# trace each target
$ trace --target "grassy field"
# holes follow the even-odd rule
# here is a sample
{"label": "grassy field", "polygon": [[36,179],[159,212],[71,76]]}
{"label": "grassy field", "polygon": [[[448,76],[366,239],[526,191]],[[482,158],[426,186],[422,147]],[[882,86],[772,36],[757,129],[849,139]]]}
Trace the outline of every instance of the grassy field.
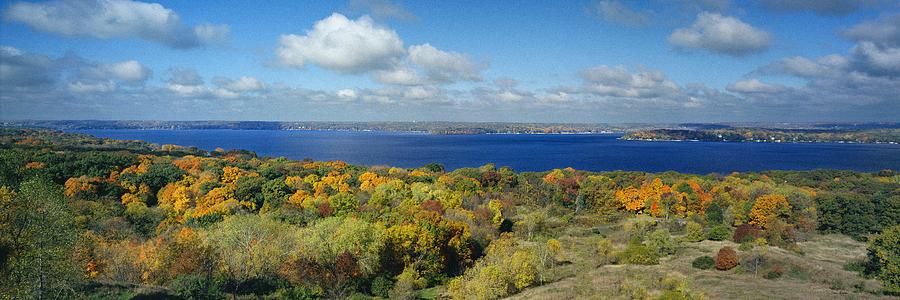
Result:
{"label": "grassy field", "polygon": [[737,252],[742,259],[762,252],[767,265],[780,265],[783,269],[783,275],[773,279],[764,279],[763,271],[753,272],[743,265],[727,271],[695,269],[690,265],[696,257],[706,255],[714,257],[720,248],[728,246],[738,249],[739,245],[730,241],[720,241],[684,242],[676,254],[662,258],[658,265],[645,266],[641,265],[607,264],[606,259],[597,253],[597,242],[605,236],[612,240],[617,249],[624,248],[623,223],[614,225],[584,226],[568,226],[560,231],[558,238],[563,243],[563,249],[557,258],[559,265],[551,269],[550,275],[545,284],[522,291],[508,299],[635,299],[659,297],[665,288],[664,278],[681,278],[685,288],[711,299],[895,299],[880,294],[881,285],[878,281],[864,278],[854,272],[845,270],[845,265],[852,261],[863,259],[865,255],[865,244],[841,235],[817,235],[799,244],[802,254],[775,247],[761,247]]}

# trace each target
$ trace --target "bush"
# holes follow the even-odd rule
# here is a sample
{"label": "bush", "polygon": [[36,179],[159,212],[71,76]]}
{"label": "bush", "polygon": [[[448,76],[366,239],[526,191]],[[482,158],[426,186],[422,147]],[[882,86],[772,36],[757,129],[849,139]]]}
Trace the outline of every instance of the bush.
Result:
{"label": "bush", "polygon": [[748,251],[753,249],[753,243],[749,241],[743,241],[745,242],[741,242],[738,248],[738,250],[743,251]]}
{"label": "bush", "polygon": [[703,270],[707,270],[712,268],[715,267],[715,261],[712,257],[708,256],[701,256],[692,261],[692,267]]}
{"label": "bush", "polygon": [[385,276],[379,276],[374,278],[371,284],[371,293],[376,296],[384,298],[389,298],[389,293],[394,284],[390,279]]}
{"label": "bush", "polygon": [[655,265],[659,263],[659,256],[657,252],[644,245],[636,243],[630,243],[623,252],[619,253],[619,261],[627,264],[646,265]]}
{"label": "bush", "polygon": [[775,266],[767,272],[764,276],[764,278],[772,280],[779,278],[785,273],[784,269],[782,266],[778,265],[779,266]]}
{"label": "bush", "polygon": [[880,234],[875,236],[870,239],[868,247],[869,268],[870,273],[874,273],[878,279],[883,283],[885,294],[900,295],[900,225],[896,225],[888,228]]}
{"label": "bush", "polygon": [[720,249],[716,257],[715,267],[719,270],[729,270],[733,268],[738,265],[739,260],[737,255],[734,249],[726,246]]}
{"label": "bush", "polygon": [[699,242],[704,240],[705,238],[702,225],[695,222],[689,221],[686,226],[686,240],[690,242]]}
{"label": "bush", "polygon": [[611,240],[606,238],[602,238],[604,239],[599,240],[597,244],[597,253],[601,259],[607,262],[611,262],[614,258],[612,253],[614,249],[613,244]]}
{"label": "bush", "polygon": [[742,224],[737,227],[733,235],[732,240],[736,243],[741,243],[747,241],[752,241],[761,236],[761,228],[752,225],[746,224]]}
{"label": "bush", "polygon": [[707,223],[712,224],[721,224],[724,220],[724,212],[721,206],[714,202],[706,209],[706,217]]}
{"label": "bush", "polygon": [[272,295],[265,297],[265,299],[277,299],[304,300],[319,299],[323,296],[318,291],[304,287],[292,287],[288,288],[284,288],[276,290]]}
{"label": "bush", "polygon": [[220,283],[215,280],[206,280],[205,277],[193,274],[183,275],[176,278],[171,282],[169,287],[173,290],[175,294],[184,299],[219,299],[224,297],[219,290]]}
{"label": "bush", "polygon": [[672,238],[667,230],[661,228],[656,230],[649,234],[645,243],[651,250],[656,251],[659,255],[664,256],[671,255],[677,252],[681,245],[678,240]]}
{"label": "bush", "polygon": [[732,234],[729,226],[719,225],[711,228],[708,234],[708,239],[716,241],[720,241],[728,239]]}

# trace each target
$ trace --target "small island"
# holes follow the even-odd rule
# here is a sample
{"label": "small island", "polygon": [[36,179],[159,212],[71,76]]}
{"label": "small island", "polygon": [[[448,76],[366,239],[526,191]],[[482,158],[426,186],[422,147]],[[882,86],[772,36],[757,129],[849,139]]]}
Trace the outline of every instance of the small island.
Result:
{"label": "small island", "polygon": [[783,142],[798,143],[826,142],[835,143],[883,143],[896,144],[900,139],[900,128],[854,129],[780,129],[758,128],[720,128],[718,129],[660,129],[631,131],[621,138],[627,140],[654,141],[692,141],[715,142],[770,142],[779,143]]}

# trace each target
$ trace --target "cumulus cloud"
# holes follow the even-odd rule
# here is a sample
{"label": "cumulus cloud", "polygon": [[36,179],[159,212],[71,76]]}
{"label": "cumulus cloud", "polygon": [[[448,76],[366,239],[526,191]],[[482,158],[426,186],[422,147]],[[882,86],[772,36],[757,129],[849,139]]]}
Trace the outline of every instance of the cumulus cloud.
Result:
{"label": "cumulus cloud", "polygon": [[130,60],[121,62],[103,65],[92,66],[81,69],[80,75],[84,78],[99,80],[105,80],[110,79],[122,81],[130,83],[137,83],[145,81],[150,77],[152,71],[135,60]]}
{"label": "cumulus cloud", "polygon": [[113,38],[139,38],[163,44],[173,48],[184,49],[200,47],[225,40],[229,32],[228,25],[203,24],[192,28],[184,24],[177,13],[159,4],[127,0],[58,0],[38,3],[20,2],[12,4],[4,13],[5,18],[10,21],[23,23],[36,30],[66,36],[76,36],[106,39]]}
{"label": "cumulus cloud", "polygon": [[[875,20],[865,21],[842,32],[844,36],[857,42],[846,55],[836,54],[813,58],[795,56],[782,59],[760,68],[755,74],[766,75],[776,74],[793,76],[806,80],[805,84],[799,87],[786,89],[775,93],[767,94],[764,98],[782,102],[807,103],[811,109],[824,109],[821,107],[840,107],[845,110],[850,110],[867,107],[876,107],[880,109],[867,111],[871,115],[880,115],[887,111],[900,111],[900,102],[894,101],[900,92],[900,48],[894,35],[896,24],[895,16],[888,16]],[[747,96],[762,102],[764,97]]]}
{"label": "cumulus cloud", "polygon": [[371,15],[379,19],[387,19],[391,18],[406,21],[418,20],[418,17],[400,5],[386,0],[350,0],[350,7],[351,11],[359,13]]}
{"label": "cumulus cloud", "polygon": [[900,47],[890,47],[879,45],[873,42],[864,41],[859,43],[851,50],[850,54],[853,61],[857,66],[860,71],[875,75],[879,75],[900,76]]}
{"label": "cumulus cloud", "polygon": [[803,78],[811,78],[832,77],[839,76],[844,73],[850,61],[841,55],[827,55],[814,60],[799,56],[787,57],[759,69],[756,73],[767,74],[786,74]]}
{"label": "cumulus cloud", "polygon": [[673,82],[667,79],[665,75],[659,71],[647,70],[640,70],[634,73],[630,72],[623,66],[610,67],[605,65],[584,70],[580,74],[585,84],[583,90],[589,93],[601,96],[608,96],[630,98],[655,98],[675,94],[679,92],[679,87]]}
{"label": "cumulus cloud", "polygon": [[151,70],[135,60],[131,60],[108,64],[101,64],[79,60],[76,70],[68,79],[68,86],[69,90],[80,93],[95,92],[110,92],[116,90],[120,85],[135,86],[142,86],[151,75]]}
{"label": "cumulus cloud", "polygon": [[167,82],[171,84],[188,85],[203,85],[204,83],[203,79],[195,70],[186,68],[172,68],[168,70],[168,77]]}
{"label": "cumulus cloud", "polygon": [[900,13],[888,15],[883,16],[876,20],[865,21],[849,28],[841,31],[842,35],[853,40],[860,41],[868,41],[876,43],[882,46],[891,47],[900,47]]}
{"label": "cumulus cloud", "polygon": [[246,76],[242,76],[239,78],[234,80],[222,77],[218,77],[214,79],[214,82],[221,87],[230,91],[237,92],[250,92],[262,90],[265,88],[265,85],[255,77]]}
{"label": "cumulus cloud", "polygon": [[166,90],[179,96],[187,98],[216,98],[233,99],[265,91],[266,85],[254,77],[244,76],[234,79],[223,77],[217,77],[213,79],[214,86],[207,85],[201,76],[195,70],[186,68],[173,68],[168,71],[168,75]]}
{"label": "cumulus cloud", "polygon": [[771,10],[783,12],[808,11],[821,15],[834,15],[838,16],[845,15],[855,12],[862,6],[870,4],[874,4],[878,0],[763,0],[760,2],[763,7]]}
{"label": "cumulus cloud", "polygon": [[632,9],[620,2],[615,0],[604,0],[596,3],[595,10],[599,17],[605,21],[620,24],[631,26],[643,26],[650,23],[650,19],[647,13],[637,11]]}
{"label": "cumulus cloud", "polygon": [[312,29],[307,31],[306,35],[282,35],[276,54],[281,65],[293,68],[303,68],[307,65],[311,64],[343,74],[368,74],[376,82],[389,85],[409,86],[446,84],[462,81],[481,81],[481,71],[487,67],[487,63],[475,63],[465,54],[437,49],[428,43],[405,48],[402,39],[391,29],[375,23],[372,19],[366,16],[353,20],[335,12],[330,16],[315,23]]}
{"label": "cumulus cloud", "polygon": [[677,48],[686,49],[703,49],[715,53],[736,56],[741,56],[764,51],[770,46],[771,42],[770,34],[756,28],[733,17],[723,16],[716,13],[702,12],[697,17],[696,21],[689,27],[676,29],[668,38],[668,42]]}
{"label": "cumulus cloud", "polygon": [[866,21],[841,31],[842,36],[857,42],[855,46],[851,49],[849,58],[858,71],[876,75],[885,75],[896,76],[900,75],[900,14],[885,15],[875,20]]}
{"label": "cumulus cloud", "polygon": [[371,18],[364,16],[352,21],[340,13],[335,13],[330,16],[315,23],[314,27],[304,35],[287,34],[281,36],[276,53],[281,64],[288,67],[301,68],[310,63],[320,67],[348,74],[356,74],[374,70],[391,69],[405,53],[403,42],[395,31],[376,24]]}
{"label": "cumulus cloud", "polygon": [[466,80],[473,81],[480,80],[480,71],[485,67],[474,64],[470,61],[468,57],[460,53],[440,50],[426,43],[422,45],[417,45],[409,47],[409,59],[415,64],[425,70],[428,75],[433,81],[442,82],[453,82],[461,80]]}
{"label": "cumulus cloud", "polygon": [[341,89],[336,92],[336,95],[340,98],[350,99],[354,99],[357,98],[357,94],[355,90],[351,89]]}
{"label": "cumulus cloud", "polygon": [[405,65],[400,65],[390,70],[378,70],[373,73],[373,79],[380,83],[398,85],[419,85],[424,83],[424,81],[413,68]]}
{"label": "cumulus cloud", "polygon": [[55,81],[58,75],[58,71],[53,60],[46,56],[25,53],[16,48],[3,45],[0,49],[0,85],[5,89],[25,89],[52,85]]}
{"label": "cumulus cloud", "polygon": [[731,92],[742,93],[775,93],[780,92],[785,90],[785,87],[780,85],[774,84],[770,84],[762,82],[757,79],[750,79],[738,81],[729,85],[726,89]]}
{"label": "cumulus cloud", "polygon": [[72,55],[56,58],[52,58],[44,55],[27,53],[13,47],[5,46],[0,46],[0,91],[34,91],[52,89],[58,86],[65,87],[74,92],[107,92],[116,90],[120,85],[133,86],[142,86],[151,75],[151,70],[134,60],[130,60],[106,64],[91,61]]}

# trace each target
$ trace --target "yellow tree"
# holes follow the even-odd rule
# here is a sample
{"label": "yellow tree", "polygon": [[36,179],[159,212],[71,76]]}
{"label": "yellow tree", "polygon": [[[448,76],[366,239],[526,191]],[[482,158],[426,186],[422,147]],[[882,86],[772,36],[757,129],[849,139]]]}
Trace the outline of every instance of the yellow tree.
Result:
{"label": "yellow tree", "polygon": [[751,224],[767,228],[772,220],[782,215],[787,215],[790,211],[791,207],[787,200],[784,196],[775,194],[770,194],[759,197],[752,208],[749,215]]}
{"label": "yellow tree", "polygon": [[634,212],[639,212],[643,209],[644,205],[644,200],[641,194],[640,190],[632,186],[628,186],[630,187],[620,190],[616,191],[615,196],[618,201],[622,207],[629,211]]}

